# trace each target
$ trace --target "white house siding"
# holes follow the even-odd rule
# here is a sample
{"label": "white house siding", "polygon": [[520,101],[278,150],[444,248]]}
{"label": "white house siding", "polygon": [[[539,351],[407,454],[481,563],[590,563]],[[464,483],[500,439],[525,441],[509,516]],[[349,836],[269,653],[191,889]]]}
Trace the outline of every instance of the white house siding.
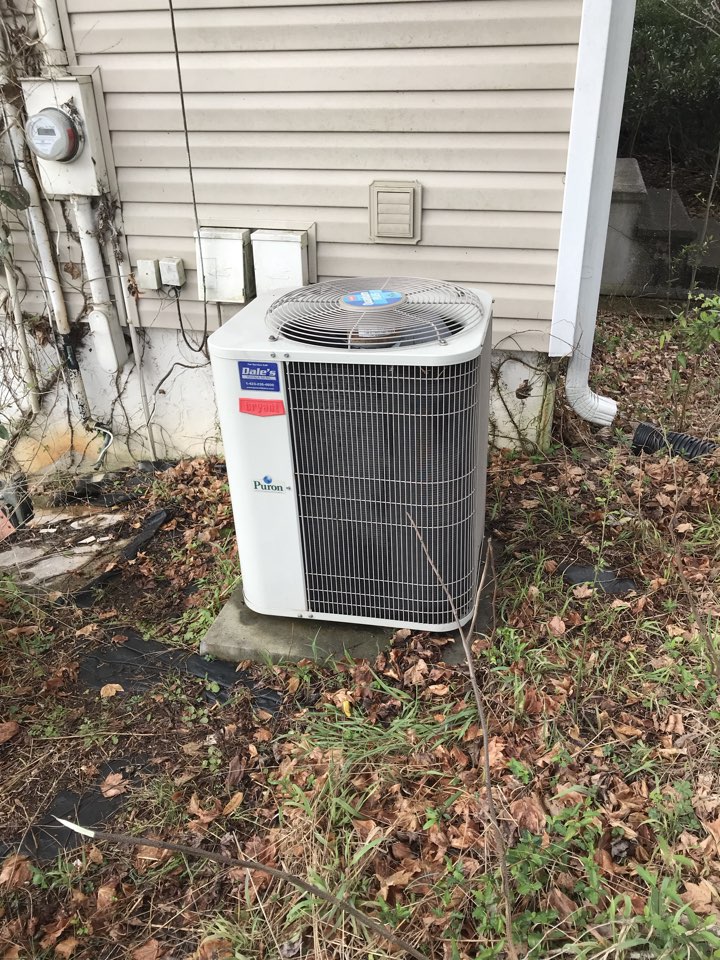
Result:
{"label": "white house siding", "polygon": [[[252,227],[277,221],[317,224],[318,278],[383,273],[432,276],[487,287],[496,297],[495,342],[541,350],[546,348],[551,314],[581,0],[376,0],[306,3],[301,0],[173,0],[200,223]],[[65,18],[78,66],[100,69],[124,224],[132,263],[139,257],[182,256],[189,271],[182,307],[190,323],[199,323],[192,234],[195,229],[168,0],[65,0]],[[417,246],[370,243],[368,233],[368,186],[373,179],[417,179],[423,186],[422,240]],[[142,321],[151,326],[175,326],[175,314],[148,295],[141,302]],[[219,315],[210,309],[211,328]]]}

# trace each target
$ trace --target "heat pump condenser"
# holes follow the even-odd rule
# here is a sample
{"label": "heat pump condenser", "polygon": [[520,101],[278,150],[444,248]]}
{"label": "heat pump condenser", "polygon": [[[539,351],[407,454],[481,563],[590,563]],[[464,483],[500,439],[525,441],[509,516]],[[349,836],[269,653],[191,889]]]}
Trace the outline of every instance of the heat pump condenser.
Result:
{"label": "heat pump condenser", "polygon": [[413,523],[449,592],[461,623],[471,618],[479,577],[484,523],[492,298],[443,281],[402,278],[359,278],[321,283],[255,300],[209,337],[209,343],[247,606],[263,614],[397,626],[434,631],[451,629],[456,623],[450,602],[431,567]]}

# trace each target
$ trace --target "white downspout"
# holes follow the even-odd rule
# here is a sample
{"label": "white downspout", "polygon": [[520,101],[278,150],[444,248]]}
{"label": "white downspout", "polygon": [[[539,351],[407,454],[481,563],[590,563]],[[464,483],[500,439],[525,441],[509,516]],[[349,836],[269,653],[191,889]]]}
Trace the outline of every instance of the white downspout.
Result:
{"label": "white downspout", "polygon": [[99,239],[97,233],[96,220],[90,197],[75,197],[72,200],[93,308],[87,318],[93,338],[93,343],[100,364],[108,373],[115,374],[122,368],[128,357],[125,341],[113,308]]}
{"label": "white downspout", "polygon": [[589,377],[620,127],[634,21],[635,0],[585,0],[583,6],[558,259],[555,300],[549,354],[556,357],[571,355],[566,375],[566,396],[573,410],[586,420],[601,425],[611,425],[617,413],[617,403],[610,398],[598,395],[590,388]]}

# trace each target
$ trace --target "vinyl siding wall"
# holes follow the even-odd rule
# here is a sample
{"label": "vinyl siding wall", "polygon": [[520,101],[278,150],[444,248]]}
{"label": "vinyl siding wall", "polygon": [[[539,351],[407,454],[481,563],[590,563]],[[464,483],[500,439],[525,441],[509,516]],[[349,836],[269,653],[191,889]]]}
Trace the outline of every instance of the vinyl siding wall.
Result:
{"label": "vinyl siding wall", "polygon": [[[523,346],[546,348],[552,305],[581,0],[346,0],[342,3],[319,0],[173,0],[200,223],[252,227],[275,221],[317,222],[318,278],[380,273],[432,276],[487,287],[496,297],[496,342],[512,336]],[[169,10],[166,0],[63,0],[77,65],[100,70],[130,259],[180,255],[189,269],[183,302],[189,320],[197,321],[193,212]],[[423,185],[422,241],[418,246],[369,243],[368,186],[373,179],[418,179]],[[142,322],[173,326],[174,315],[148,296],[142,301]]]}

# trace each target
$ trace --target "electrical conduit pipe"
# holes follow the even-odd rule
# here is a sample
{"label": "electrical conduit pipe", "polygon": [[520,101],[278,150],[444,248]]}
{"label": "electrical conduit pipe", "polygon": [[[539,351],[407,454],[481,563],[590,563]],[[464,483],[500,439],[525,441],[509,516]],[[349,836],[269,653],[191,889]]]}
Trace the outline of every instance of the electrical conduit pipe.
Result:
{"label": "electrical conduit pipe", "polygon": [[60,73],[66,73],[65,68],[68,62],[61,28],[56,0],[34,0],[39,39],[42,46],[47,73],[53,74],[53,68],[60,68]]}

